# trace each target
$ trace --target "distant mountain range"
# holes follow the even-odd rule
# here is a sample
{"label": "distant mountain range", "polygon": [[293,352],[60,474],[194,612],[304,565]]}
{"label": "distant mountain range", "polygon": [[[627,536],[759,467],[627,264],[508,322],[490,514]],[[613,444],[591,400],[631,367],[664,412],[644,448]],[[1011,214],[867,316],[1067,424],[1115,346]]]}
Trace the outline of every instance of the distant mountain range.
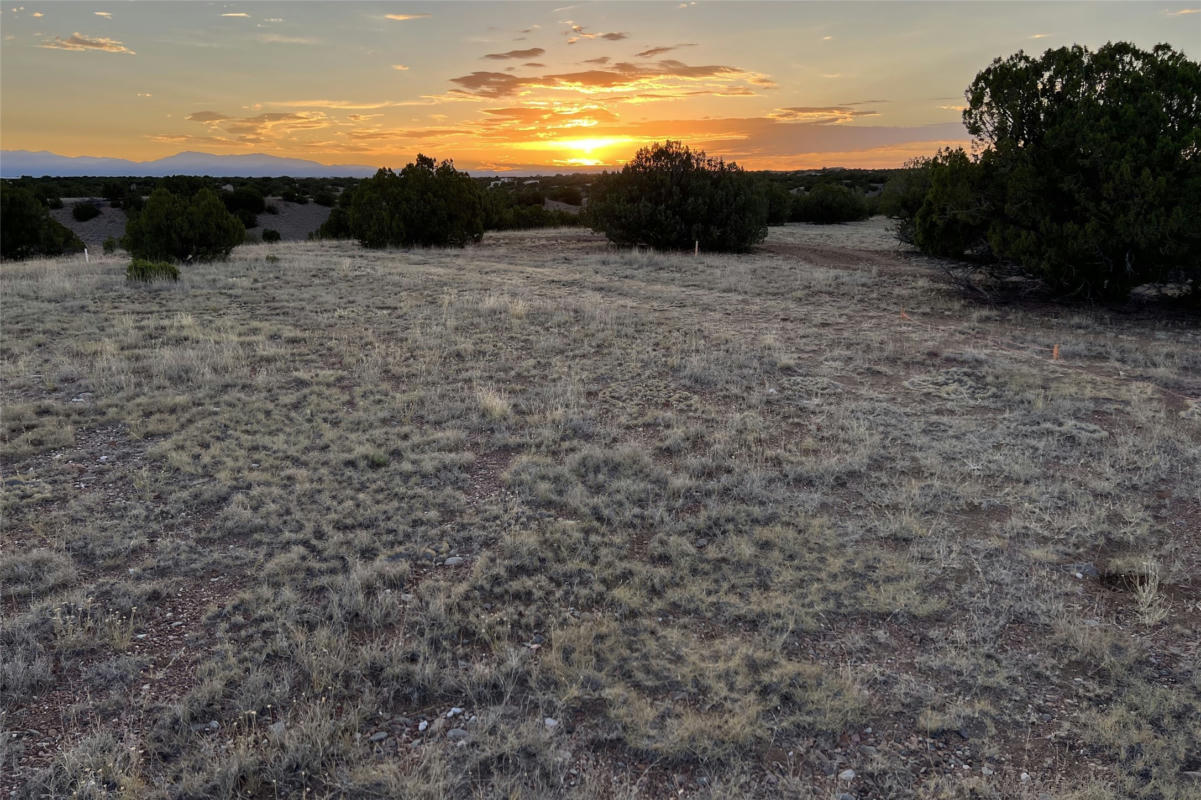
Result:
{"label": "distant mountain range", "polygon": [[221,155],[189,151],[151,161],[140,162],[122,159],[95,157],[68,157],[44,151],[4,150],[0,152],[0,178],[55,176],[120,176],[157,177],[169,175],[204,175],[216,177],[370,177],[378,168],[362,165],[327,165],[308,160],[285,158],[263,154]]}

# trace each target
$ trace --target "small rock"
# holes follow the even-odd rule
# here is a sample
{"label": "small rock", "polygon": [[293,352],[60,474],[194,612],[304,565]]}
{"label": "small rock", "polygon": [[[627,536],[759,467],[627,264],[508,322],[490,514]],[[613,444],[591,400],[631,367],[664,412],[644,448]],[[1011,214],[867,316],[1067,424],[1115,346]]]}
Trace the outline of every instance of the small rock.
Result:
{"label": "small rock", "polygon": [[453,556],[448,558],[444,561],[444,566],[457,566],[463,564],[465,560],[464,558],[457,556]]}
{"label": "small rock", "polygon": [[462,741],[467,739],[470,735],[468,731],[462,728],[453,728],[447,733],[447,737],[453,741]]}
{"label": "small rock", "polygon": [[446,716],[448,719],[463,713],[464,709],[460,707],[453,707],[447,712]]}
{"label": "small rock", "polygon": [[1020,775],[1020,780],[1023,782],[1029,781],[1031,776],[1026,772],[1022,771]]}
{"label": "small rock", "polygon": [[554,731],[558,727],[559,723],[556,719],[548,717],[544,719],[544,724],[545,728],[549,731]]}
{"label": "small rock", "polygon": [[839,779],[845,781],[849,781],[853,780],[856,776],[855,770],[848,768],[839,773],[838,776]]}
{"label": "small rock", "polygon": [[698,549],[703,549],[707,547],[708,543],[707,539],[701,538],[696,541],[695,546]]}
{"label": "small rock", "polygon": [[374,743],[383,741],[389,737],[389,733],[385,731],[378,731],[369,736],[369,741]]}
{"label": "small rock", "polygon": [[987,724],[981,719],[977,717],[973,717],[964,721],[957,731],[964,740],[986,736],[988,730]]}
{"label": "small rock", "polygon": [[276,736],[281,736],[284,732],[287,724],[282,720],[269,724],[268,729],[270,733]]}
{"label": "small rock", "polygon": [[840,793],[837,798],[837,800],[856,800],[855,796],[851,794],[847,793]]}
{"label": "small rock", "polygon": [[215,730],[219,729],[220,725],[216,720],[208,722],[208,728],[211,730]]}
{"label": "small rock", "polygon": [[427,721],[423,720],[418,724],[418,731],[423,732],[428,728],[429,724]]}
{"label": "small rock", "polygon": [[1076,563],[1067,565],[1067,569],[1078,579],[1095,579],[1099,578],[1099,572],[1095,566],[1091,563]]}
{"label": "small rock", "polygon": [[540,634],[536,634],[530,639],[531,643],[537,645],[543,645],[546,641],[545,636]]}
{"label": "small rock", "polygon": [[985,765],[981,767],[981,773],[985,776],[990,776],[994,774],[994,770],[989,767],[989,766]]}

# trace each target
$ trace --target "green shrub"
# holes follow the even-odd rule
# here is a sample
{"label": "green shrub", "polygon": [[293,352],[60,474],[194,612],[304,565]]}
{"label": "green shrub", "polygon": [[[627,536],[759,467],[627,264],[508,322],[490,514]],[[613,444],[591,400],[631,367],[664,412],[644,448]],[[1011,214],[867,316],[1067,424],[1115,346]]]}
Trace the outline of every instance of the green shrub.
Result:
{"label": "green shrub", "polygon": [[145,201],[139,191],[132,190],[124,195],[120,202],[121,208],[124,209],[127,215],[135,213],[141,210],[145,206]]}
{"label": "green shrub", "polygon": [[510,191],[506,186],[485,189],[482,195],[484,214],[484,227],[488,230],[512,230],[582,225],[581,214],[571,212],[547,209],[541,204],[527,204],[520,202],[524,195]]}
{"label": "green shrub", "polygon": [[281,235],[277,230],[271,229],[264,229],[261,234],[263,243],[270,243],[279,242],[281,239]]}
{"label": "green shrub", "polygon": [[279,209],[277,205],[273,204],[268,204],[264,207],[267,214],[274,215],[279,215]]}
{"label": "green shrub", "polygon": [[358,184],[350,201],[348,220],[351,233],[364,247],[409,246],[463,246],[482,237],[484,226],[484,209],[479,187],[467,174],[457,171],[449,160],[436,165],[434,159],[419,154],[415,162],[408,165],[398,174],[382,168],[372,178]]}
{"label": "green shrub", "polygon": [[73,205],[72,210],[72,218],[79,222],[85,222],[100,216],[102,212],[98,206],[90,202],[80,202]]}
{"label": "green shrub", "polygon": [[106,200],[110,201],[111,207],[117,208],[121,206],[121,201],[126,192],[126,188],[118,181],[105,181],[102,186],[101,194]]}
{"label": "green shrub", "polygon": [[870,214],[863,194],[837,183],[822,183],[815,186],[806,193],[796,195],[793,204],[791,218],[795,221],[823,224],[836,224],[866,219]]}
{"label": "green shrub", "polygon": [[26,189],[12,186],[6,181],[0,181],[0,257],[7,259],[20,259],[38,256],[54,256],[69,252],[81,252],[85,246],[75,234],[51,217],[47,208],[33,193]]}
{"label": "green shrub", "polygon": [[127,280],[148,283],[160,280],[178,281],[180,276],[178,266],[165,261],[158,261],[136,258],[127,266]]}
{"label": "green shrub", "polygon": [[925,253],[943,257],[961,258],[968,255],[983,255],[989,250],[986,235],[994,211],[987,194],[985,167],[973,160],[961,148],[940,151],[925,167],[930,186],[914,218],[913,243]]}
{"label": "green shrub", "polygon": [[330,207],[334,206],[336,199],[335,195],[331,192],[327,190],[321,190],[313,197],[313,202],[318,205],[325,207]]}
{"label": "green shrub", "polygon": [[549,199],[571,205],[580,207],[583,203],[583,195],[581,189],[575,186],[563,186],[552,189],[548,195]]}
{"label": "green shrub", "polygon": [[354,237],[350,225],[350,213],[348,209],[338,206],[332,209],[330,215],[322,225],[314,232],[310,238],[323,239],[349,239]]}
{"label": "green shrub", "polygon": [[242,242],[245,231],[239,220],[228,212],[214,191],[206,188],[201,190],[189,201],[160,187],[152,193],[143,210],[129,218],[126,227],[125,245],[133,257],[154,260],[187,260],[208,261],[227,257],[234,246]]}
{"label": "green shrub", "polygon": [[303,205],[308,203],[308,196],[297,191],[296,189],[291,188],[284,191],[281,195],[281,200],[297,204]]}
{"label": "green shrub", "polygon": [[588,213],[591,227],[618,245],[646,244],[661,249],[692,249],[695,242],[708,251],[744,251],[765,238],[767,231],[768,201],[757,180],[735,164],[709,158],[701,151],[693,151],[679,142],[668,142],[641,149],[621,172],[601,177],[594,185]]}
{"label": "green shrub", "polygon": [[792,194],[781,184],[772,180],[766,180],[763,185],[763,189],[768,205],[767,225],[776,226],[785,224],[789,221],[794,199]]}
{"label": "green shrub", "polygon": [[104,253],[110,255],[116,252],[118,245],[117,241],[114,237],[110,236],[103,241],[102,245]]}
{"label": "green shrub", "polygon": [[915,229],[914,218],[921,207],[930,188],[930,158],[915,158],[905,164],[906,169],[890,178],[884,187],[879,199],[878,212],[896,220],[895,233],[900,240],[909,244],[915,244]]}
{"label": "green shrub", "polygon": [[1201,187],[1201,66],[1164,44],[1147,51],[1119,41],[1092,51],[1078,45],[1047,51],[1038,58],[1021,53],[995,61],[968,86],[964,123],[982,147],[978,160],[958,151],[942,153],[928,167],[929,188],[919,210],[913,216],[915,242],[927,253],[957,256],[980,248],[984,237],[994,257],[1062,293],[1098,299],[1122,299],[1138,284],[1179,282],[1201,297]]}
{"label": "green shrub", "polygon": [[188,236],[188,254],[196,261],[210,261],[228,258],[232,248],[241,242],[244,230],[237,219],[228,214],[214,191],[204,188],[192,198],[188,208],[186,228]]}

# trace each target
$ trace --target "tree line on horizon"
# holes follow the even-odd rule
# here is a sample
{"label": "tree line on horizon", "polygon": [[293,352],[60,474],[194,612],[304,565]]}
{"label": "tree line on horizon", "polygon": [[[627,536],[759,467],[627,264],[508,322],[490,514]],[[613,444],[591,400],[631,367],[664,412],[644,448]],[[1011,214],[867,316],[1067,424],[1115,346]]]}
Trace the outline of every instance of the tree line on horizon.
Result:
{"label": "tree line on horizon", "polygon": [[[966,90],[965,125],[977,142],[972,152],[950,148],[896,170],[754,173],[672,140],[641,149],[619,172],[519,181],[474,178],[424,154],[398,172],[382,168],[370,179],[262,179],[241,182],[233,192],[214,192],[213,179],[180,176],[158,179],[145,202],[137,187],[110,180],[99,187],[107,199],[130,214],[124,244],[137,257],[182,260],[226,257],[263,210],[263,188],[303,203],[310,195],[332,211],[314,237],[354,239],[365,247],[464,246],[490,230],[586,224],[616,244],[728,252],[744,252],[765,238],[768,226],[792,221],[839,223],[883,213],[897,220],[897,236],[927,254],[956,260],[995,277],[1019,275],[1038,279],[1056,293],[1106,301],[1123,299],[1139,284],[1183,284],[1193,297],[1201,296],[1201,137],[1201,67],[1167,44],[1145,51],[1121,41],[1098,48],[1064,47],[1033,57],[1021,52],[985,67]],[[4,259],[79,249],[78,239],[46,214],[56,198],[44,182],[3,182]],[[579,214],[546,208],[548,198],[582,209]]]}

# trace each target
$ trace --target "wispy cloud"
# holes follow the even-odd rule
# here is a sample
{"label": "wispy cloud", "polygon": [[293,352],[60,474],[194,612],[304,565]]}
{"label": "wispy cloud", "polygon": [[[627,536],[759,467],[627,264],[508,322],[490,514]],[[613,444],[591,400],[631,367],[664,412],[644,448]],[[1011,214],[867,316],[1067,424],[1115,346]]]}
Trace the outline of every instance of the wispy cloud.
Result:
{"label": "wispy cloud", "polygon": [[590,59],[586,59],[583,63],[602,65],[608,64],[611,61],[610,57],[604,56]]}
{"label": "wispy cloud", "polygon": [[1164,11],[1163,13],[1170,16],[1182,16],[1196,14],[1201,14],[1201,8],[1187,8],[1174,11]]}
{"label": "wispy cloud", "polygon": [[697,46],[695,43],[684,43],[670,46],[653,47],[635,54],[635,57],[648,58],[667,53],[680,48]]}
{"label": "wispy cloud", "polygon": [[231,116],[211,111],[198,111],[187,115],[186,120],[195,122],[208,123],[220,122],[231,118]]}
{"label": "wispy cloud", "polygon": [[771,119],[789,122],[802,122],[814,124],[839,124],[849,122],[859,118],[866,117],[879,116],[879,112],[871,110],[862,110],[854,109],[848,106],[826,106],[822,107],[795,107],[777,108],[768,115]]}
{"label": "wispy cloud", "polygon": [[501,53],[491,53],[485,55],[481,58],[495,60],[526,59],[544,55],[546,51],[542,48],[536,47],[527,49],[513,50]]}
{"label": "wispy cloud", "polygon": [[134,55],[135,51],[131,50],[118,40],[105,37],[89,37],[77,32],[66,38],[58,37],[42,42],[39,46],[43,48],[76,51],[94,51]]}
{"label": "wispy cloud", "polygon": [[411,20],[428,18],[432,16],[428,13],[408,14],[396,13],[398,14],[386,14],[384,18],[395,21],[407,21]]}
{"label": "wispy cloud", "polygon": [[228,18],[249,18],[249,14],[245,12],[231,12],[229,13],[222,13],[221,16]]}
{"label": "wispy cloud", "polygon": [[321,41],[315,38],[290,36],[270,33],[265,33],[257,35],[257,40],[263,43],[272,44],[316,45]]}
{"label": "wispy cloud", "polygon": [[392,67],[393,70],[403,71],[407,71],[410,69],[409,66],[402,64],[393,64]]}
{"label": "wispy cloud", "polygon": [[34,12],[30,15],[35,18],[40,18],[44,16],[45,15],[41,12]]}
{"label": "wispy cloud", "polygon": [[108,19],[112,19],[112,13],[105,11],[96,11],[92,13],[96,16],[99,16]]}
{"label": "wispy cloud", "polygon": [[1037,33],[1027,37],[1032,40],[1037,40],[1047,38],[1052,34],[1044,33]]}
{"label": "wispy cloud", "polygon": [[570,25],[569,30],[563,33],[569,37],[567,43],[572,44],[582,40],[589,40],[598,39],[610,41],[619,41],[628,38],[628,34],[624,32],[588,33],[585,27],[566,20],[565,24]]}

